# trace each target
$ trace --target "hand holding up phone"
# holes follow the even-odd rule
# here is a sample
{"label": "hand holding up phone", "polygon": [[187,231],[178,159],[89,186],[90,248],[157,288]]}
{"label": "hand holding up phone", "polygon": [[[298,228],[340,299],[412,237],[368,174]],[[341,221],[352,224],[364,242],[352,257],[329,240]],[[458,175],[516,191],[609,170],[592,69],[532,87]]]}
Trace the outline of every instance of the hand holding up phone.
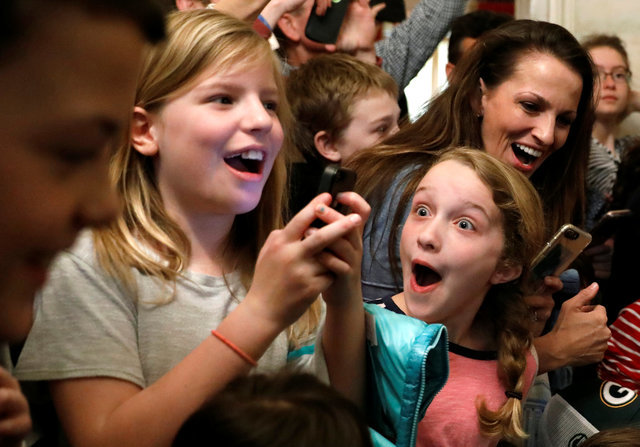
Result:
{"label": "hand holding up phone", "polygon": [[591,241],[591,235],[571,224],[564,224],[538,254],[532,263],[531,268],[531,274],[533,282],[540,282],[547,276],[559,276],[578,256]]}
{"label": "hand holding up phone", "polygon": [[322,43],[331,44],[336,43],[340,29],[348,8],[350,0],[333,0],[331,7],[328,8],[323,4],[313,9],[307,23],[305,30],[306,37],[314,41]]}
{"label": "hand holding up phone", "polygon": [[[339,203],[337,197],[339,193],[353,190],[356,180],[356,173],[350,169],[344,168],[337,164],[330,164],[325,167],[320,180],[316,196],[325,193],[330,193],[332,198],[331,207],[343,214],[348,214],[348,207]],[[312,225],[319,228],[326,224],[318,218]]]}

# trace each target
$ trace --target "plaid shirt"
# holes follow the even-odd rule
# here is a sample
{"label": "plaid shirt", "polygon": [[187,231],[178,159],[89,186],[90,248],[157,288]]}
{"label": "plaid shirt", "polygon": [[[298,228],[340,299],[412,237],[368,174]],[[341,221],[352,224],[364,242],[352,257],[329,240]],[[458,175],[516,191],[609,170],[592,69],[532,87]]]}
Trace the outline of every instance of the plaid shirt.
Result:
{"label": "plaid shirt", "polygon": [[376,43],[375,47],[377,56],[382,57],[382,68],[394,78],[400,89],[402,91],[417,74],[427,61],[441,40],[449,30],[451,21],[464,13],[467,0],[421,0],[414,8],[409,18],[394,27],[390,36]]}

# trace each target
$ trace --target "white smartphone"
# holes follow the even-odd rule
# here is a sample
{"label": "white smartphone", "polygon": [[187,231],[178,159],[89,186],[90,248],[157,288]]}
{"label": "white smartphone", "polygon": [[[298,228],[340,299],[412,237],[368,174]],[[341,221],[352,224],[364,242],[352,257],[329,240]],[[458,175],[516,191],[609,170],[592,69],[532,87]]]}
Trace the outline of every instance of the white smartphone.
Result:
{"label": "white smartphone", "polygon": [[537,282],[542,280],[548,275],[557,276],[569,267],[569,266],[589,244],[591,240],[590,234],[571,224],[564,224],[556,233],[545,245],[534,259],[531,265],[531,271],[532,279]]}

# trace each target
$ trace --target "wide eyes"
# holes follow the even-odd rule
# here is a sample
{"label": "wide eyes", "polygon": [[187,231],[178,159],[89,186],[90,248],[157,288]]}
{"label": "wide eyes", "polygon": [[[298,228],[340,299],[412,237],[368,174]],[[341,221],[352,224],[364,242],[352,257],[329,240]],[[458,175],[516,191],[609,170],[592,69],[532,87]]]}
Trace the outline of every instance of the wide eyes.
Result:
{"label": "wide eyes", "polygon": [[457,224],[458,227],[464,230],[468,230],[470,231],[475,229],[474,225],[472,224],[470,220],[466,219],[463,218],[458,221]]}
{"label": "wide eyes", "polygon": [[[454,224],[459,228],[463,230],[469,231],[473,231],[476,229],[475,226],[469,218],[463,217],[454,221]],[[416,207],[415,214],[419,217],[429,217],[433,215],[430,210],[427,206],[423,205],[419,205]]]}
{"label": "wide eyes", "polygon": [[430,215],[429,209],[427,207],[423,206],[419,206],[416,210],[416,214],[420,217],[426,217]]}

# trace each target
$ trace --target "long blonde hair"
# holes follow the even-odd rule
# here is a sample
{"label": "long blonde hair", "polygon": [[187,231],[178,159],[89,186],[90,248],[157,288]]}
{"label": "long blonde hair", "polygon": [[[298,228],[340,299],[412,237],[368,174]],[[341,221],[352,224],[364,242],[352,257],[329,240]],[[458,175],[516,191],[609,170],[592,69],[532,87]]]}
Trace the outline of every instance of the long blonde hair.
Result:
{"label": "long blonde hair", "polygon": [[[203,72],[213,66],[222,71],[232,66],[251,66],[265,61],[269,64],[278,90],[278,108],[276,112],[285,133],[284,147],[276,159],[257,206],[254,210],[236,217],[224,247],[224,255],[234,271],[238,271],[245,288],[250,287],[259,251],[272,229],[281,228],[286,184],[286,156],[290,142],[285,138],[291,125],[291,116],[285,93],[280,64],[266,41],[254,32],[247,23],[213,10],[174,12],[168,16],[168,39],[150,50],[145,60],[136,91],[135,105],[150,111],[159,110],[169,100],[190,88]],[[111,173],[117,189],[124,199],[124,208],[121,217],[108,228],[94,232],[94,241],[99,262],[106,271],[122,281],[135,298],[137,294],[132,268],[158,280],[168,286],[169,292],[163,301],[168,303],[175,295],[175,283],[189,264],[190,242],[182,229],[166,212],[156,179],[153,158],[144,156],[131,146],[129,131],[112,158]],[[317,304],[295,325],[304,335],[317,324],[319,312]]]}
{"label": "long blonde hair", "polygon": [[[523,393],[526,378],[527,354],[532,342],[529,324],[529,316],[522,293],[527,283],[530,263],[544,240],[544,223],[542,203],[536,190],[526,177],[515,169],[483,151],[466,147],[437,152],[432,166],[447,160],[452,160],[470,167],[492,192],[493,200],[502,215],[504,245],[500,261],[503,266],[510,267],[522,266],[523,272],[518,278],[506,284],[493,285],[484,299],[475,320],[491,330],[498,347],[498,374],[501,382],[508,392]],[[483,435],[516,442],[526,436],[522,426],[522,399],[510,398],[496,411],[489,410],[480,394],[477,401],[480,430]]]}

